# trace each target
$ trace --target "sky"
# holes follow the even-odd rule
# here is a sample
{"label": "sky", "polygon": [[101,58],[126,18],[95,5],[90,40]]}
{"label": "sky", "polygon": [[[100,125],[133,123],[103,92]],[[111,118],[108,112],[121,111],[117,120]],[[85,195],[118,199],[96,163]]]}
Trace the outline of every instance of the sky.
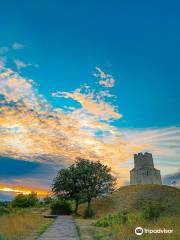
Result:
{"label": "sky", "polygon": [[117,0],[107,1],[84,0],[74,1],[33,0],[29,2],[25,1],[6,0],[1,2],[0,29],[0,199],[9,199],[13,193],[35,191],[42,195],[50,191],[52,180],[60,168],[70,166],[78,156],[94,160],[99,160],[103,163],[111,166],[113,174],[117,175],[120,186],[126,184],[129,180],[129,171],[133,166],[133,153],[149,151],[153,154],[155,166],[161,170],[162,176],[179,176],[180,162],[180,70],[180,2],[175,0],[155,1],[121,1]]}

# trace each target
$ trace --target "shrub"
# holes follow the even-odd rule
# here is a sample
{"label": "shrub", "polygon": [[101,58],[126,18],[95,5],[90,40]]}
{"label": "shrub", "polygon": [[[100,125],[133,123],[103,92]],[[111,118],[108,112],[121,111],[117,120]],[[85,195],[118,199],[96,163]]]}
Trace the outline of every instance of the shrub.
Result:
{"label": "shrub", "polygon": [[51,205],[51,214],[56,215],[64,215],[62,214],[68,215],[72,214],[72,209],[71,205],[68,201],[62,200],[57,200],[59,201],[54,201]]}
{"label": "shrub", "polygon": [[157,221],[157,220],[160,216],[163,210],[164,210],[160,203],[154,202],[150,202],[144,207],[143,211],[143,215],[144,219],[151,220],[153,220]]}
{"label": "shrub", "polygon": [[10,211],[8,208],[1,206],[0,207],[0,215],[8,214]]}
{"label": "shrub", "polygon": [[107,217],[101,218],[100,219],[96,221],[95,226],[100,227],[105,227],[112,226],[114,224],[125,224],[128,220],[127,213],[123,212],[122,214],[120,211],[120,213],[113,215],[108,215]]}
{"label": "shrub", "polygon": [[32,207],[36,205],[39,201],[36,193],[33,192],[27,195],[28,206],[29,204],[30,208],[32,205]]}
{"label": "shrub", "polygon": [[31,207],[35,206],[38,202],[37,194],[32,192],[31,194],[26,195],[22,194],[18,194],[14,199],[12,202],[12,206],[14,207],[18,207],[23,208]]}
{"label": "shrub", "polygon": [[86,218],[93,218],[91,217],[95,216],[95,211],[94,213],[93,209],[89,208],[91,209],[86,208],[83,215],[85,219]]}
{"label": "shrub", "polygon": [[44,196],[43,203],[46,205],[48,205],[52,203],[53,201],[53,200],[50,196],[46,196],[45,198]]}

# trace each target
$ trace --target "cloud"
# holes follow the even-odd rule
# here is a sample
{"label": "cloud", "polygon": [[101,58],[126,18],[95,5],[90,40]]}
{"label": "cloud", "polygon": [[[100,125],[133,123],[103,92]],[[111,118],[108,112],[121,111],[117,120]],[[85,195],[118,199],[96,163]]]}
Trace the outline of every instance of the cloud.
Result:
{"label": "cloud", "polygon": [[7,61],[7,57],[5,56],[0,56],[0,66],[3,67],[6,65]]}
{"label": "cloud", "polygon": [[126,141],[131,142],[136,142],[137,144],[141,144],[145,142],[147,143],[147,148],[143,149],[146,151],[147,150],[152,151],[157,158],[159,158],[163,159],[163,162],[170,161],[169,158],[173,162],[177,164],[178,156],[179,154],[180,156],[180,147],[179,149],[180,143],[180,128],[176,126],[171,126],[173,127],[156,128],[138,129],[126,129],[122,131],[123,133],[123,137]]}
{"label": "cloud", "polygon": [[9,50],[9,48],[7,47],[0,47],[0,66],[3,67],[5,66],[7,62],[7,58],[6,54]]}
{"label": "cloud", "polygon": [[46,197],[44,196],[48,195],[48,191],[47,191],[43,189],[36,188],[30,187],[29,188],[22,186],[19,187],[15,186],[13,187],[7,184],[3,185],[4,184],[0,184],[0,192],[6,192],[14,194],[19,194],[21,193],[25,195],[30,194],[32,192],[36,192],[39,197]]}
{"label": "cloud", "polygon": [[25,68],[29,66],[31,65],[29,64],[27,64],[22,61],[18,59],[15,59],[14,62],[18,70],[23,69],[21,68]]}
{"label": "cloud", "polygon": [[[137,129],[120,129],[114,126],[112,122],[122,117],[115,106],[112,102],[111,95],[108,91],[108,96],[104,96],[104,91],[100,89],[98,92],[86,85],[71,92],[65,92],[57,91],[52,95],[61,98],[72,99],[78,103],[78,107],[71,105],[67,107],[62,106],[58,108],[51,106],[45,98],[38,92],[36,84],[33,80],[25,78],[10,69],[0,67],[0,74],[0,155],[5,156],[12,157],[19,160],[33,161],[55,165],[66,166],[73,163],[76,157],[80,157],[95,160],[99,160],[103,163],[111,166],[113,173],[119,177],[121,184],[129,178],[128,172],[132,165],[133,154],[142,151],[148,151],[152,152],[154,157],[158,159],[158,165],[161,170],[166,168],[166,172],[173,171],[177,164],[179,156],[179,138],[180,128],[175,126],[163,128]],[[166,167],[169,162],[170,167]]]}
{"label": "cloud", "polygon": [[13,49],[16,50],[22,49],[26,46],[20,43],[15,42],[12,46]]}
{"label": "cloud", "polygon": [[[80,103],[81,107],[81,113],[83,113],[87,115],[92,116],[97,120],[102,120],[106,121],[118,119],[122,117],[122,116],[117,110],[115,106],[105,100],[105,97],[110,97],[109,93],[107,96],[107,92],[101,91],[97,93],[96,93],[88,87],[90,86],[85,86],[78,89],[77,89],[73,92],[56,92],[51,95],[57,97],[70,98]],[[78,108],[78,110],[78,115],[80,112]]]}
{"label": "cloud", "polygon": [[[13,157],[17,159],[23,159],[31,161],[38,161],[44,163],[46,162],[54,164],[68,165],[74,161],[76,157],[80,157],[88,158],[93,160],[98,159],[105,163],[109,163],[115,171],[115,167],[118,163],[118,155],[123,155],[127,158],[127,153],[126,148],[133,152],[137,149],[132,144],[129,146],[113,137],[114,127],[109,124],[110,119],[119,118],[120,114],[114,111],[114,107],[103,100],[91,92],[81,93],[77,91],[71,96],[82,104],[82,108],[73,108],[69,110],[61,108],[54,108],[39,94],[33,81],[26,79],[9,69],[2,69],[0,77],[1,98],[0,117],[0,139],[1,143],[0,148],[0,155]],[[101,137],[97,134],[101,131]]]}
{"label": "cloud", "polygon": [[163,184],[164,184],[180,188],[180,169],[179,171],[171,174],[165,175],[163,178]]}
{"label": "cloud", "polygon": [[33,66],[37,68],[38,66],[38,64],[36,64],[26,63],[18,59],[14,59],[14,62],[16,66],[18,71],[19,71],[23,68],[26,68],[30,66]]}
{"label": "cloud", "polygon": [[107,88],[112,88],[114,86],[115,82],[115,80],[112,76],[112,75],[106,73],[101,70],[100,68],[96,67],[96,71],[98,72],[94,73],[94,76],[100,78],[99,83],[99,85],[103,86]]}

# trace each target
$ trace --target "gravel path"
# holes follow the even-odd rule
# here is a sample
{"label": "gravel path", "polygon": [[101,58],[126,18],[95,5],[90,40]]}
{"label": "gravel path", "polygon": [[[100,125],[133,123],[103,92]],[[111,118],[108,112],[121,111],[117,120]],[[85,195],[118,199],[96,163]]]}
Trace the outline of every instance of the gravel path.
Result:
{"label": "gravel path", "polygon": [[76,227],[75,222],[72,217],[73,216],[58,216],[54,223],[49,227],[45,233],[41,235],[41,237],[37,240],[80,240]]}

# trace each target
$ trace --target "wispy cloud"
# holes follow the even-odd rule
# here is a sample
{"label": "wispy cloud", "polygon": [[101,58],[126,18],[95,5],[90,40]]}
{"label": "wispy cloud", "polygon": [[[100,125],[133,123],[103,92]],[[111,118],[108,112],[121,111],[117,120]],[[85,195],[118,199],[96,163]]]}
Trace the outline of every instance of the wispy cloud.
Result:
{"label": "wispy cloud", "polygon": [[180,168],[179,171],[171,174],[165,175],[163,178],[163,182],[164,184],[180,188]]}
{"label": "wispy cloud", "polygon": [[26,46],[20,43],[15,42],[12,46],[8,47],[0,47],[0,66],[3,67],[7,67],[7,63],[9,62],[13,62],[15,65],[19,73],[21,70],[21,69],[29,67],[33,67],[37,68],[40,66],[37,64],[31,63],[27,63],[18,58],[16,58],[12,59],[10,54],[8,53],[11,53],[12,49],[17,50],[23,49]]}
{"label": "wispy cloud", "polygon": [[[114,105],[107,101],[107,97],[113,96],[108,93],[104,91],[100,91],[96,92],[93,90],[91,90],[89,86],[86,85],[80,88],[79,88],[72,92],[56,92],[52,94],[53,96],[58,97],[70,98],[80,103],[81,107],[81,113],[88,115],[92,117],[92,116],[97,120],[102,120],[106,121],[118,119],[122,117],[122,116],[118,111]],[[79,109],[76,110],[78,110],[78,114],[80,113]]]}
{"label": "wispy cloud", "polygon": [[6,65],[7,61],[7,57],[5,56],[0,56],[0,66],[4,67]]}
{"label": "wispy cloud", "polygon": [[27,64],[22,61],[18,59],[15,59],[14,62],[18,70],[22,70],[20,69],[25,68],[27,67],[32,65],[31,64]]}
{"label": "wispy cloud", "polygon": [[94,76],[99,78],[99,83],[100,85],[105,87],[108,88],[112,88],[114,86],[115,82],[115,79],[111,76],[113,75],[108,74],[103,71],[98,67],[96,67],[96,73],[94,73]]}
{"label": "wispy cloud", "polygon": [[18,71],[19,71],[24,68],[26,68],[30,66],[36,67],[37,69],[38,65],[36,64],[26,63],[21,60],[17,59],[14,59],[14,62]]}
{"label": "wispy cloud", "polygon": [[126,141],[130,143],[131,142],[136,142],[136,144],[140,145],[145,144],[143,150],[143,151],[147,151],[152,152],[155,159],[155,165],[161,169],[163,174],[167,174],[167,172],[171,173],[176,171],[179,166],[180,147],[180,128],[176,126],[172,126],[170,127],[156,128],[134,129],[121,129],[121,137]]}
{"label": "wispy cloud", "polygon": [[23,49],[25,46],[26,45],[16,42],[14,44],[13,42],[12,48],[15,50]]}

